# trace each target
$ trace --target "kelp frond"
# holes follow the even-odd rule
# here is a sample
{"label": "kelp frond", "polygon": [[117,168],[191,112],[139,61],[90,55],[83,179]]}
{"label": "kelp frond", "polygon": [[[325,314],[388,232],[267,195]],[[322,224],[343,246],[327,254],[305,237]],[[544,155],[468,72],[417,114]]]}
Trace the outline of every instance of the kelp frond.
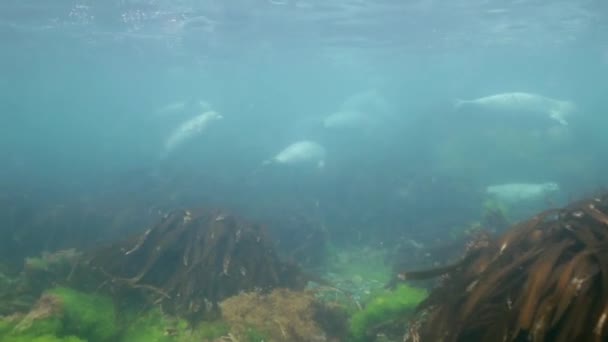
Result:
{"label": "kelp frond", "polygon": [[428,299],[418,308],[419,318],[411,327],[417,327],[415,333],[410,333],[405,340],[412,341],[411,335],[426,341],[605,341],[608,337],[608,193],[601,196],[578,202],[559,210],[549,210],[515,226],[502,237],[468,253],[459,264],[441,269],[401,274],[401,278],[410,279],[425,276],[445,275],[448,280],[432,292]]}

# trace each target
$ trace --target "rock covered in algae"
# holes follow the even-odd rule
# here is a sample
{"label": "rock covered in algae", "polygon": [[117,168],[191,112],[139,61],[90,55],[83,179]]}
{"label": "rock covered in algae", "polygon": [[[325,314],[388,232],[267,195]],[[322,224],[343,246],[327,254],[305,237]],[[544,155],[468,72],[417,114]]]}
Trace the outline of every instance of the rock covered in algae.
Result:
{"label": "rock covered in algae", "polygon": [[61,321],[57,316],[61,311],[61,307],[57,300],[49,296],[44,296],[28,314],[14,314],[0,319],[0,337],[2,341],[6,340],[25,341],[41,337],[55,336],[61,329]]}
{"label": "rock covered in algae", "polygon": [[393,291],[386,291],[378,294],[368,302],[363,310],[356,313],[352,316],[350,323],[350,333],[353,340],[360,341],[367,341],[388,325],[397,322],[405,329],[405,327],[402,323],[409,313],[413,313],[416,306],[426,298],[427,294],[426,290],[412,287],[405,285],[400,285]]}
{"label": "rock covered in algae", "polygon": [[30,257],[26,258],[21,273],[11,275],[13,276],[3,275],[0,270],[0,315],[10,315],[16,312],[24,312],[30,309],[36,302],[43,292],[60,283],[67,283],[66,279],[70,278],[71,273],[82,254],[74,249],[67,249],[50,253],[44,252],[38,257]]}
{"label": "rock covered in algae", "polygon": [[88,342],[86,341],[74,336],[60,337],[53,335],[48,335],[32,336],[25,335],[21,336],[9,336],[3,337],[2,341],[5,342]]}
{"label": "rock covered in algae", "polygon": [[237,340],[270,341],[328,341],[344,333],[344,323],[346,318],[339,309],[326,306],[319,302],[311,292],[301,292],[284,289],[276,289],[267,295],[257,292],[244,293],[224,300],[220,305],[223,317],[232,327],[231,333]]}
{"label": "rock covered in algae", "polygon": [[145,313],[139,314],[131,320],[122,336],[121,341],[128,342],[196,342],[215,341],[228,333],[229,329],[228,325],[221,321],[207,322],[209,321],[201,322],[195,327],[191,327],[185,320],[165,315],[158,309],[153,309]]}
{"label": "rock covered in algae", "polygon": [[117,319],[112,300],[105,296],[94,294],[87,294],[63,287],[58,287],[47,292],[47,295],[58,297],[63,307],[63,311],[62,320],[64,333],[86,337],[90,342],[101,341],[113,341],[118,331]]}
{"label": "rock covered in algae", "polygon": [[32,309],[25,315],[15,314],[0,320],[0,341],[35,341],[44,342],[51,341],[74,342],[78,341],[101,342],[115,341],[118,331],[113,305],[110,299],[97,295],[89,295],[66,288],[57,287],[44,293]]}

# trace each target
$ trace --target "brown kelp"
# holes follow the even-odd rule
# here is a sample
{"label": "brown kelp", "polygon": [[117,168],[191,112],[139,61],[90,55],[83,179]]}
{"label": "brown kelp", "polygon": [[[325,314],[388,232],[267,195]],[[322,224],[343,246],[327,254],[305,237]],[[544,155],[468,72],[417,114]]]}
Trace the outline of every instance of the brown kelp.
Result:
{"label": "brown kelp", "polygon": [[461,262],[434,272],[406,272],[399,275],[402,280],[442,275],[441,285],[418,307],[417,319],[411,323],[406,341],[602,341],[608,340],[608,328],[606,324],[608,313],[608,194],[571,204],[566,208],[546,211],[513,227],[499,240],[481,239],[470,245],[469,251]]}
{"label": "brown kelp", "polygon": [[93,252],[81,269],[96,271],[104,281],[99,287],[118,297],[130,298],[135,292],[143,296],[148,304],[161,305],[164,310],[186,318],[204,317],[215,310],[219,301],[242,291],[265,290],[277,287],[303,288],[305,280],[298,268],[280,260],[261,226],[247,222],[235,216],[218,211],[202,210],[176,210],[166,215],[154,226],[141,234]]}

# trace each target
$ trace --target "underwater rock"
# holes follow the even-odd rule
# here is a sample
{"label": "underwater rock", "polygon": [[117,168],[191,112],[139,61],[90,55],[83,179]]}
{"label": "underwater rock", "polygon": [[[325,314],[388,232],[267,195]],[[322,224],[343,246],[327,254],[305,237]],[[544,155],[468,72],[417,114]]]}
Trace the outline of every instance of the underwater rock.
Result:
{"label": "underwater rock", "polygon": [[229,333],[229,327],[224,321],[203,322],[194,326],[189,325],[185,320],[163,314],[160,308],[155,308],[146,312],[133,315],[133,319],[129,320],[127,327],[122,335],[120,340],[126,342],[191,342],[222,341],[221,338]]}
{"label": "underwater rock", "polygon": [[72,279],[73,272],[81,260],[83,253],[74,249],[58,250],[52,253],[44,252],[38,257],[26,257],[22,271],[11,278],[6,278],[4,283],[0,273],[0,315],[10,315],[16,312],[24,312],[35,306],[40,297],[47,290],[60,284],[65,285],[75,282],[80,282],[77,286],[82,287],[88,280],[89,274],[83,275],[83,278],[76,279]]}
{"label": "underwater rock", "polygon": [[79,341],[102,342],[114,342],[119,333],[113,304],[111,299],[97,295],[89,295],[66,288],[58,287],[45,292],[27,314],[14,314],[8,317],[0,318],[0,341],[55,341],[74,342]]}
{"label": "underwater rock", "polygon": [[53,334],[58,333],[61,329],[61,323],[60,318],[63,313],[63,305],[58,297],[50,295],[43,295],[29,312],[22,317],[18,314],[14,314],[8,318],[16,323],[9,335],[16,335],[25,333],[29,335],[40,334]]}
{"label": "underwater rock", "polygon": [[426,298],[427,294],[426,290],[410,287],[406,285],[400,285],[393,291],[385,291],[375,296],[366,304],[364,309],[354,314],[350,323],[350,332],[351,336],[354,341],[368,341],[381,333],[386,336],[390,333],[402,335],[407,325],[408,314],[411,314],[419,303]]}
{"label": "underwater rock", "polygon": [[[449,267],[425,273],[428,277],[441,276],[442,282],[418,308],[418,317],[412,324],[404,341],[568,341],[604,341],[608,336],[606,321],[608,309],[607,285],[608,281],[608,194],[574,203],[562,209],[545,211],[513,227],[499,240],[479,240],[469,245],[469,250],[462,261]],[[426,272],[406,272],[399,275],[403,281],[421,276]]]}
{"label": "underwater rock", "polygon": [[61,317],[62,325],[62,334],[78,336],[86,339],[90,341],[109,342],[114,342],[118,331],[117,316],[112,299],[109,297],[97,294],[88,294],[64,287],[56,287],[46,292],[43,296],[50,296],[58,300],[62,307],[63,313]]}
{"label": "underwater rock", "polygon": [[244,293],[227,299],[220,303],[223,318],[232,326],[232,331],[238,340],[250,340],[252,334],[269,341],[292,341],[296,342],[327,341],[344,335],[346,318],[338,308],[324,305],[316,299],[312,292],[298,292],[285,289],[277,289],[268,294],[264,294],[257,292]]}

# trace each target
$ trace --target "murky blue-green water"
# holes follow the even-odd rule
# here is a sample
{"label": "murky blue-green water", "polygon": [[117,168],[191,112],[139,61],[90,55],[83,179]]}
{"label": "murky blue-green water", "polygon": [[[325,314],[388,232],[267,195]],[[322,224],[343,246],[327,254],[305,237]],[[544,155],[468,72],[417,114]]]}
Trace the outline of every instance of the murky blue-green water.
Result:
{"label": "murky blue-green water", "polygon": [[[81,206],[103,208],[108,216],[118,207],[140,207],[143,215],[178,207],[202,206],[227,208],[261,221],[303,215],[335,232],[335,239],[354,240],[369,236],[381,243],[402,235],[427,242],[478,219],[486,203],[497,199],[487,192],[487,186],[516,184],[521,201],[507,204],[515,217],[523,217],[544,208],[589,194],[607,184],[607,126],[608,8],[603,1],[348,1],[263,1],[20,1],[4,0],[0,6],[0,194],[6,212],[23,207]],[[516,92],[535,94],[576,105],[565,126],[549,118],[551,104],[535,112],[456,109],[455,101]],[[289,145],[305,139],[321,144],[325,155],[300,162],[263,164]],[[224,117],[183,133],[178,130],[189,120],[211,110]],[[12,237],[30,213],[3,225]],[[327,124],[329,115],[338,112],[358,112],[335,124]],[[554,183],[558,188],[543,191],[542,183]],[[118,223],[112,234],[121,235],[124,228]],[[22,238],[5,244],[29,245]],[[168,141],[177,134],[184,135],[167,147]],[[60,239],[45,248],[63,247]],[[87,230],[87,223],[67,231]],[[91,234],[104,237],[97,226]]]}

